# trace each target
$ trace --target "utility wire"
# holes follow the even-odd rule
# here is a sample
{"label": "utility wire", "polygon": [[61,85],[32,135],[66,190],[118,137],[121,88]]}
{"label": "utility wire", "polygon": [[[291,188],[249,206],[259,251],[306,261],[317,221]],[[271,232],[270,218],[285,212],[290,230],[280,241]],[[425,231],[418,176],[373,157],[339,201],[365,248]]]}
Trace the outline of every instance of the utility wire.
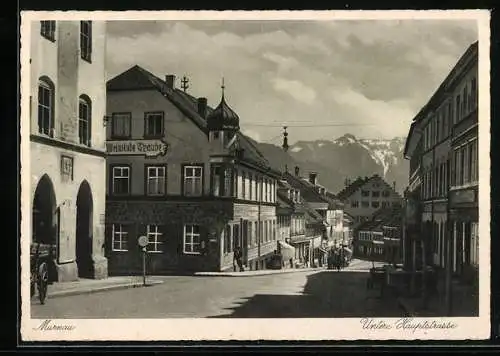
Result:
{"label": "utility wire", "polygon": [[286,126],[290,128],[291,127],[316,128],[315,127],[321,128],[319,127],[330,127],[351,126],[375,126],[379,124],[324,124],[311,124],[307,125],[307,124],[302,125],[286,124],[274,124],[270,123],[266,124],[262,123],[263,124],[246,124],[245,122],[244,126],[253,127],[281,127]]}

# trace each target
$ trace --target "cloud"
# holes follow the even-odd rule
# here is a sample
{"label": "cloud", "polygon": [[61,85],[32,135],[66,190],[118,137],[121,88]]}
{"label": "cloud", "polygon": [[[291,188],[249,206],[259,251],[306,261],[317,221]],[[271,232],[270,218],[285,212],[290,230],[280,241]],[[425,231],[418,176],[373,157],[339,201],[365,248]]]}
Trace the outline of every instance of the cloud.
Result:
{"label": "cloud", "polygon": [[[221,76],[225,78],[227,103],[240,115],[242,129],[251,131],[251,136],[266,141],[279,135],[283,123],[301,123],[301,128],[290,125],[290,141],[316,139],[332,139],[346,133],[354,133],[358,136],[387,138],[406,135],[411,120],[430,97],[469,45],[477,39],[477,30],[473,21],[435,20],[407,20],[403,21],[155,21],[113,21],[108,24],[107,57],[107,79],[137,64],[162,77],[166,74],[187,75],[190,80],[190,94],[207,97],[211,107],[219,104]],[[353,125],[336,126],[339,122]]]}
{"label": "cloud", "polygon": [[280,78],[270,79],[275,89],[275,90],[289,94],[293,98],[298,101],[305,103],[309,105],[313,104],[316,97],[316,92],[311,88],[305,85],[301,82],[296,80],[292,80]]}

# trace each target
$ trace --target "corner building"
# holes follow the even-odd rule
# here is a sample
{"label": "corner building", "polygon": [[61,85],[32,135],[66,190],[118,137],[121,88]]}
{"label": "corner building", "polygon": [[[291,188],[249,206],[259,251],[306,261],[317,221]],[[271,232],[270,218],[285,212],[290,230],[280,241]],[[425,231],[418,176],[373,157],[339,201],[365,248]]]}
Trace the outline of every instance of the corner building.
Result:
{"label": "corner building", "polygon": [[106,253],[109,259],[110,274],[118,275],[142,273],[142,256],[137,241],[140,236],[148,236],[148,273],[163,274],[174,272],[221,271],[233,269],[233,254],[236,247],[242,247],[243,262],[247,269],[261,269],[277,247],[276,225],[276,184],[279,174],[272,171],[267,161],[248,138],[239,131],[239,116],[229,107],[223,94],[219,105],[214,109],[208,106],[206,98],[197,98],[175,87],[175,75],[166,75],[163,80],[137,65],[107,82],[108,137]]}
{"label": "corner building", "polygon": [[30,241],[51,245],[56,249],[53,263],[49,271],[49,278],[54,281],[71,281],[79,278],[103,278],[107,276],[107,261],[103,254],[105,205],[105,135],[104,118],[106,101],[105,79],[105,23],[90,21],[32,21],[31,25],[30,64],[30,114],[31,197],[30,204],[32,229]]}

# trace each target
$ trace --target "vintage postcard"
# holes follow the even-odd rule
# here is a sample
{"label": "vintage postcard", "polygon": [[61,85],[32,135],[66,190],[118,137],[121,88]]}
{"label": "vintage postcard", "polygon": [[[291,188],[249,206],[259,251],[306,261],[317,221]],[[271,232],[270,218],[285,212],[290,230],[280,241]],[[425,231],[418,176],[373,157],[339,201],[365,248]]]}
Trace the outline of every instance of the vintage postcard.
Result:
{"label": "vintage postcard", "polygon": [[21,178],[22,341],[135,340],[348,340],[485,339],[490,335],[490,157],[490,46],[489,11],[228,11],[22,12],[21,17]]}

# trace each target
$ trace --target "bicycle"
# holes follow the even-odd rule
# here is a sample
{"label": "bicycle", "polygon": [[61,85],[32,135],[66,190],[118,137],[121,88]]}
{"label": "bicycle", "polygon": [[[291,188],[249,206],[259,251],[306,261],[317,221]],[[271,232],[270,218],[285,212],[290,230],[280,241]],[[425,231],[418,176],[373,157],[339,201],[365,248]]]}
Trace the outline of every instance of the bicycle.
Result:
{"label": "bicycle", "polygon": [[38,243],[34,243],[31,247],[31,251],[30,255],[31,259],[30,288],[30,293],[31,299],[35,294],[37,288],[38,292],[38,297],[41,304],[45,304],[45,300],[47,296],[48,287],[49,279],[49,275],[47,259],[50,254],[50,246],[44,245]]}

